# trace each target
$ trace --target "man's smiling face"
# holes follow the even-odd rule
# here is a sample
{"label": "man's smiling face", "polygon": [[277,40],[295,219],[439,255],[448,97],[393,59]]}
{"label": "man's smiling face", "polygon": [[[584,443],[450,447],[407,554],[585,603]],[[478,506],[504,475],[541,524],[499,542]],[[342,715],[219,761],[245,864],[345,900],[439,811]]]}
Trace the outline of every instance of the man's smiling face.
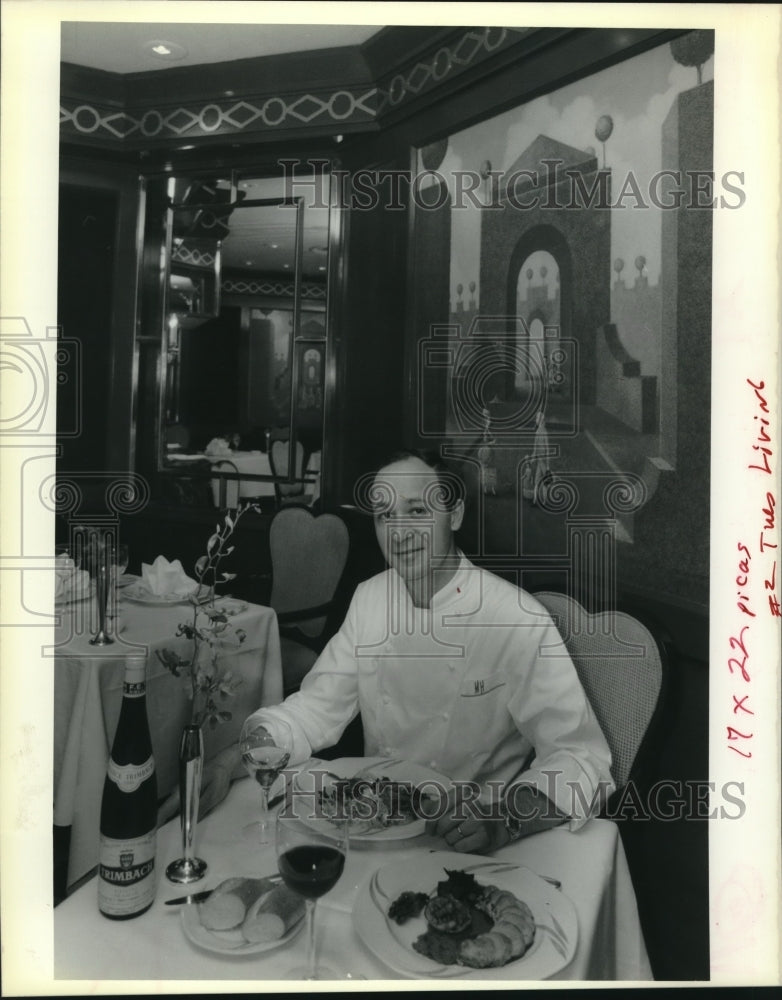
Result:
{"label": "man's smiling face", "polygon": [[[456,553],[453,534],[460,526],[463,514],[463,504],[459,500],[451,510],[444,510],[437,497],[443,494],[437,472],[420,459],[411,456],[392,463],[379,471],[374,481],[375,495],[380,499],[374,517],[375,529],[380,547],[387,562],[409,585],[428,578]],[[443,581],[438,578],[434,585],[438,590]]]}

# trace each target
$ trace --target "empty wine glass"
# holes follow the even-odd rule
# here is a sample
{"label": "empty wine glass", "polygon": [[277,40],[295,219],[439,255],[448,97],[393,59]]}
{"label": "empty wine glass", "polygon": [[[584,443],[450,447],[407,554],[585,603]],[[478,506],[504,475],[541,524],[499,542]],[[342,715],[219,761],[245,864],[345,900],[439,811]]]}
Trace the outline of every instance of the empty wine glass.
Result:
{"label": "empty wine glass", "polygon": [[64,604],[68,602],[78,595],[73,593],[79,578],[77,574],[80,566],[80,552],[72,545],[68,543],[57,543],[55,547],[55,601]]}
{"label": "empty wine glass", "polygon": [[250,717],[245,722],[240,734],[239,743],[242,761],[247,771],[257,782],[260,787],[261,799],[259,820],[248,825],[244,830],[245,837],[259,844],[265,844],[270,842],[267,832],[268,818],[268,791],[280,773],[288,764],[293,748],[293,734],[288,724],[280,719],[274,719],[267,729],[263,720],[256,717]]}
{"label": "empty wine glass", "polygon": [[288,974],[287,978],[309,980],[334,980],[344,978],[343,974],[318,963],[315,936],[315,915],[317,899],[329,892],[341,877],[347,857],[348,843],[347,821],[337,824],[325,821],[322,833],[308,822],[305,826],[292,812],[284,811],[277,819],[276,836],[276,850],[279,871],[286,885],[305,898],[307,927],[307,966],[294,967]]}
{"label": "empty wine glass", "polygon": [[119,628],[117,620],[119,616],[119,600],[118,589],[121,585],[120,581],[127,568],[129,561],[129,552],[127,544],[109,542],[109,561],[110,589],[107,614],[115,629]]}
{"label": "empty wine glass", "polygon": [[120,577],[126,572],[129,562],[129,550],[127,544],[121,543],[117,543],[113,548],[111,559],[112,572],[115,584],[119,582]]}

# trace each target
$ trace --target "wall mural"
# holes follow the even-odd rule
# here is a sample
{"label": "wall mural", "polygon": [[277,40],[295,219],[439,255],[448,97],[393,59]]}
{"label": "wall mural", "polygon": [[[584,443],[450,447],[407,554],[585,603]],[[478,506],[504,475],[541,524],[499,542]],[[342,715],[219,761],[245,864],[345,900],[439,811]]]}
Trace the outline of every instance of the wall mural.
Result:
{"label": "wall mural", "polygon": [[[742,196],[733,177],[712,180],[713,44],[711,32],[693,32],[672,45],[666,44],[449,137],[433,163],[422,155],[420,169],[436,170],[432,193],[447,185],[450,202],[450,252],[448,350],[451,364],[446,412],[446,448],[479,478],[484,506],[493,510],[472,542],[482,554],[568,551],[563,571],[572,574],[572,518],[610,520],[611,550],[619,549],[618,564],[604,570],[611,588],[618,568],[630,574],[641,553],[664,573],[677,543],[686,539],[686,556],[678,564],[680,595],[705,607],[708,600],[708,531],[711,238],[711,212],[701,210],[714,196],[737,208]],[[689,512],[670,514],[686,495]],[[427,186],[421,184],[419,199],[425,203]]]}

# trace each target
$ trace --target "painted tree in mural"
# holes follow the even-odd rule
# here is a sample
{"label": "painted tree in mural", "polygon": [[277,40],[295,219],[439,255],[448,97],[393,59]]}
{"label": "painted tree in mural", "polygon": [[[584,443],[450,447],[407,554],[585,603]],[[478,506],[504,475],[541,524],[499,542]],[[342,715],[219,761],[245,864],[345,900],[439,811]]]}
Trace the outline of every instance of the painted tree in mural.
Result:
{"label": "painted tree in mural", "polygon": [[677,62],[685,66],[693,66],[697,68],[698,85],[702,84],[702,67],[714,51],[714,32],[710,30],[695,30],[677,39],[670,43],[672,55]]}
{"label": "painted tree in mural", "polygon": [[597,121],[595,131],[595,137],[602,143],[603,155],[603,166],[605,169],[606,161],[605,144],[612,134],[614,125],[613,120],[610,115],[602,115]]}

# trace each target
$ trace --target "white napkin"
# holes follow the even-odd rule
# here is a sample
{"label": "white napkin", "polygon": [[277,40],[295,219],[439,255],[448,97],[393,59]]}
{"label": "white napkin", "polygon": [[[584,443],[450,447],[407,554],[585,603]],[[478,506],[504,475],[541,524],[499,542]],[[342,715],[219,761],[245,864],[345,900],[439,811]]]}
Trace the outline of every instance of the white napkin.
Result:
{"label": "white napkin", "polygon": [[77,569],[73,559],[66,555],[56,556],[55,565],[55,601],[64,601],[85,596],[88,592],[90,584],[89,572]]}
{"label": "white napkin", "polygon": [[186,596],[193,592],[197,586],[196,581],[190,578],[185,574],[181,562],[177,559],[170,563],[164,556],[160,555],[154,560],[152,565],[142,563],[142,582],[149,592],[157,596],[170,595],[177,595]]}

